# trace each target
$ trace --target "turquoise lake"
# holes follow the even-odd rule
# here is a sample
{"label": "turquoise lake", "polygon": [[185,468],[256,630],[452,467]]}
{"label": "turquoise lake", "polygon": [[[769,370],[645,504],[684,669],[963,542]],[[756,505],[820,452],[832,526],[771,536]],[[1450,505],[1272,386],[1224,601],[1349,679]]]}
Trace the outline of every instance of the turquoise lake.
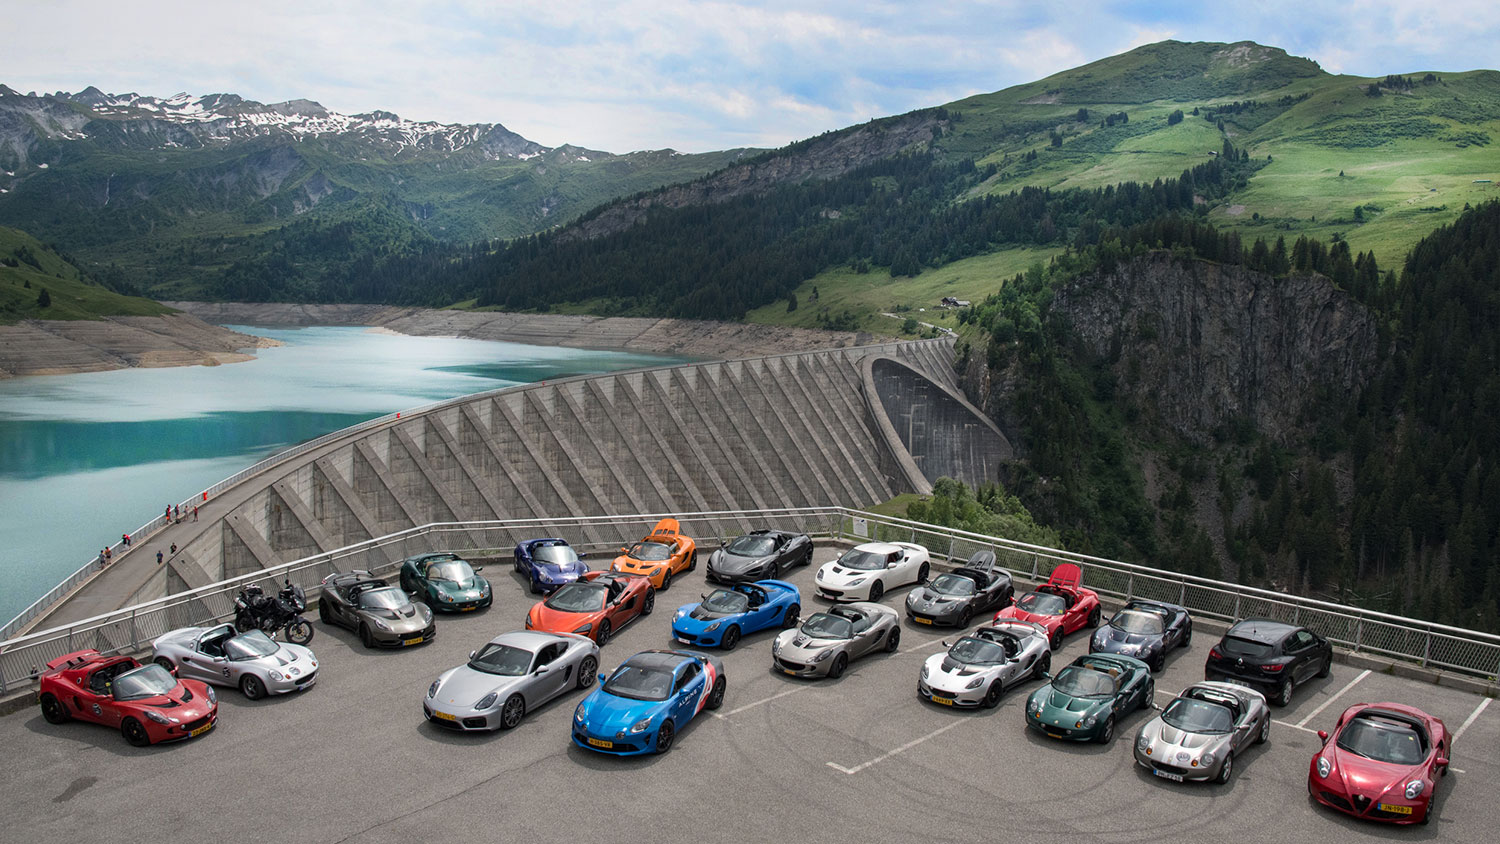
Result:
{"label": "turquoise lake", "polygon": [[446,338],[410,337],[355,327],[289,328],[230,326],[244,332],[282,341],[284,346],[259,350],[254,361],[210,367],[178,367],[19,378],[0,381],[0,623],[11,618],[110,544],[162,512],[165,505],[181,501],[281,449],[380,415],[471,393],[561,377],[681,362],[681,358]]}

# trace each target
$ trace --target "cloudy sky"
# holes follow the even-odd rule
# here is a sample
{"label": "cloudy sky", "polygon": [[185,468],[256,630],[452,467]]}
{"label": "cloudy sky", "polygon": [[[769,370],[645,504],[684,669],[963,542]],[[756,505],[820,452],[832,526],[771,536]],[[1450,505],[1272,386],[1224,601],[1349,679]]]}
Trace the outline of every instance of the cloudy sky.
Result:
{"label": "cloudy sky", "polygon": [[1186,2],[955,0],[725,0],[719,3],[672,0],[546,0],[524,3],[495,0],[278,0],[230,3],[207,0],[0,0],[0,16],[8,33],[0,60],[0,81],[20,91],[77,91],[91,84],[111,93],[173,94],[231,92],[265,103],[307,97],[343,114],[382,109],[416,120],[499,123],[546,146],[570,143],[617,152],[668,147],[691,152],[742,146],[775,146],[850,124],[1014,85],[1155,41],[1254,41],[1314,59],[1327,71],[1362,75],[1479,69],[1499,66],[1500,3],[1493,0],[1359,0],[1255,0]]}

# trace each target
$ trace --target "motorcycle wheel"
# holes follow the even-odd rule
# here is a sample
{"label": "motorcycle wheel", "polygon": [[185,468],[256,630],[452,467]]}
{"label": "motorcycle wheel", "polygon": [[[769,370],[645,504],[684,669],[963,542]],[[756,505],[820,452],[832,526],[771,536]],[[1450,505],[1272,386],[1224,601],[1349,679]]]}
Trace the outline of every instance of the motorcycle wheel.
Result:
{"label": "motorcycle wheel", "polygon": [[243,633],[256,629],[257,625],[251,615],[246,611],[242,610],[236,614],[234,624],[237,632]]}
{"label": "motorcycle wheel", "polygon": [[287,641],[300,645],[306,645],[314,637],[314,629],[311,623],[301,617],[297,617],[290,621],[285,628]]}

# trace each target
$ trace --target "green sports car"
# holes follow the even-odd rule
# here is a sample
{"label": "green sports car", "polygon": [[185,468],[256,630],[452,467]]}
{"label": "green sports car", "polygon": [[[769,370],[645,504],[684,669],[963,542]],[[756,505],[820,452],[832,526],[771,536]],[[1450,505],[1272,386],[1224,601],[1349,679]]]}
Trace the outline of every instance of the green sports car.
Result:
{"label": "green sports car", "polygon": [[1049,679],[1050,683],[1033,693],[1026,706],[1026,725],[1054,738],[1108,743],[1113,739],[1118,721],[1138,709],[1151,706],[1153,702],[1154,686],[1148,665],[1137,659],[1120,655],[1095,653],[1081,656]]}
{"label": "green sports car", "polygon": [[400,570],[400,582],[402,589],[436,610],[458,612],[471,611],[490,606],[493,600],[491,584],[475,572],[483,569],[474,567],[454,553],[442,552],[418,555],[405,559]]}

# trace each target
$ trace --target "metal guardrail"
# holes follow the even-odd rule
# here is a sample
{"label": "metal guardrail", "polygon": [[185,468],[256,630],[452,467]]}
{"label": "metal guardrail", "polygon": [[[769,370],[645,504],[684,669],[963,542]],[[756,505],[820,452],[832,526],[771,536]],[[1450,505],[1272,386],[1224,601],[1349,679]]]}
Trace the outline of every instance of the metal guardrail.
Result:
{"label": "metal guardrail", "polygon": [[[822,538],[858,541],[870,539],[911,541],[926,545],[937,559],[965,560],[977,549],[995,550],[1001,564],[1019,577],[1040,581],[1057,563],[1072,562],[1083,568],[1086,587],[1121,600],[1138,597],[1166,600],[1186,606],[1194,615],[1230,621],[1248,617],[1267,617],[1309,626],[1342,647],[1491,679],[1500,673],[1500,636],[1058,550],[840,507],[821,507],[679,514],[652,514],[429,524],[68,625],[0,642],[0,693],[30,685],[48,661],[86,647],[110,654],[146,650],[152,639],[176,628],[217,622],[232,617],[234,595],[248,583],[259,583],[273,591],[284,577],[312,592],[326,574],[357,568],[380,574],[392,572],[405,557],[438,549],[507,556],[518,541],[540,535],[569,535],[589,526],[615,530],[623,543],[644,536],[661,516],[678,518],[686,535],[698,538],[705,554],[715,539],[738,534],[746,523],[771,523]],[[586,551],[615,548],[614,542],[576,546]]]}

